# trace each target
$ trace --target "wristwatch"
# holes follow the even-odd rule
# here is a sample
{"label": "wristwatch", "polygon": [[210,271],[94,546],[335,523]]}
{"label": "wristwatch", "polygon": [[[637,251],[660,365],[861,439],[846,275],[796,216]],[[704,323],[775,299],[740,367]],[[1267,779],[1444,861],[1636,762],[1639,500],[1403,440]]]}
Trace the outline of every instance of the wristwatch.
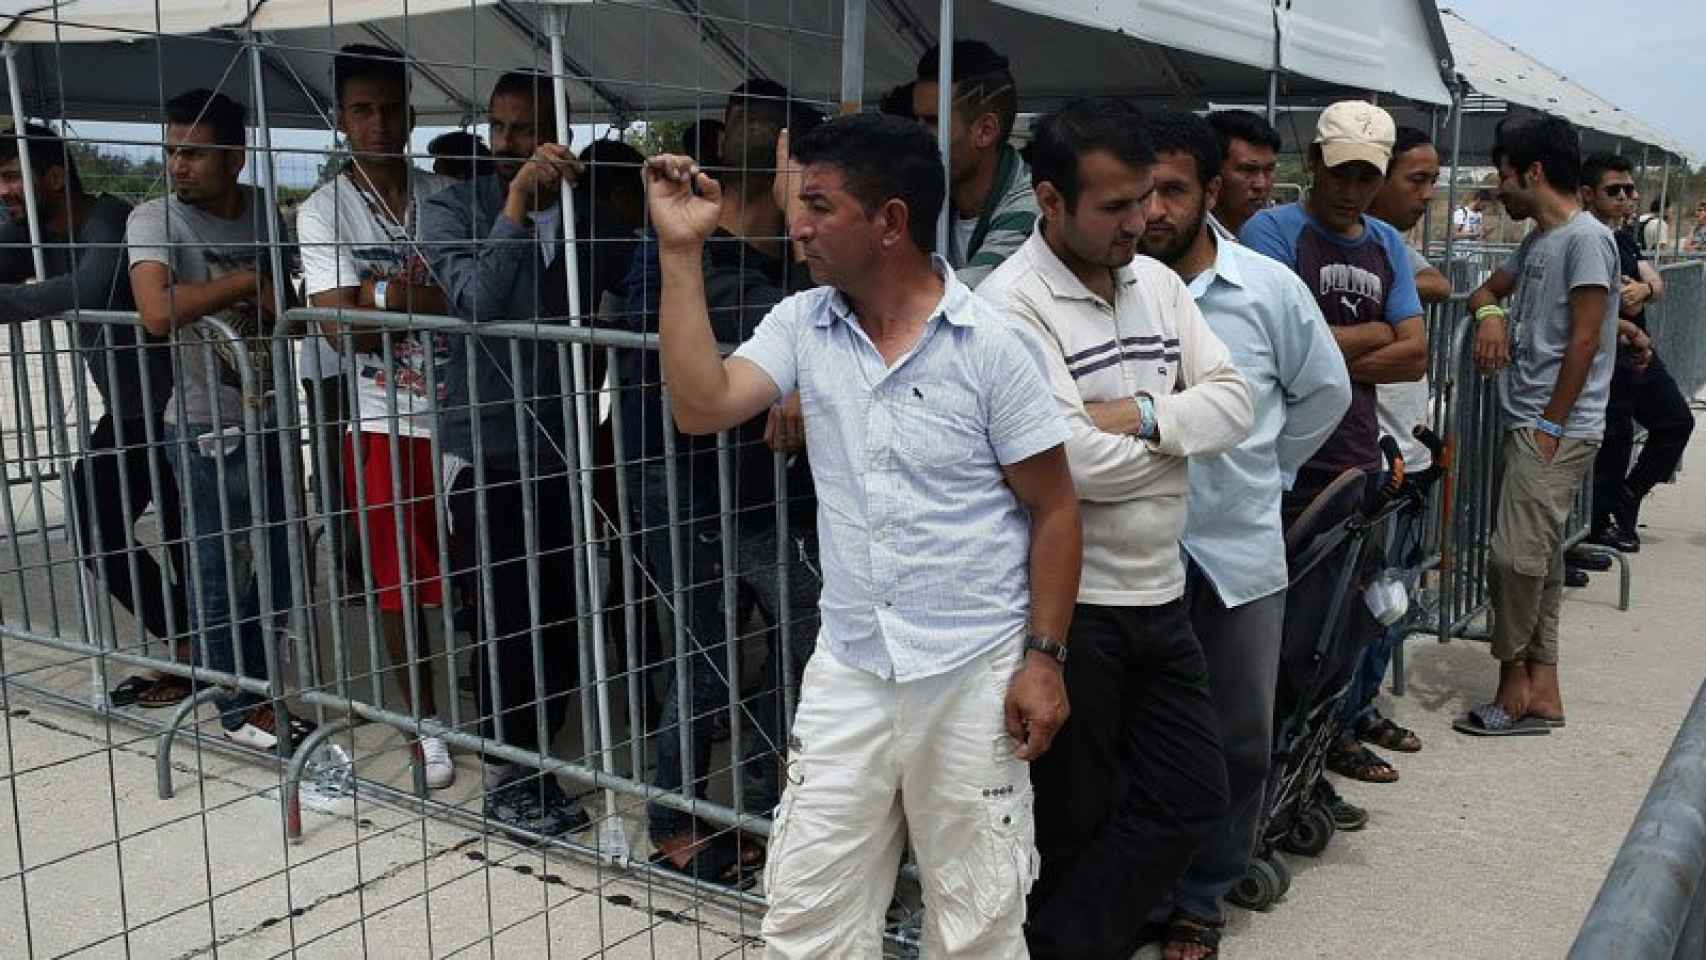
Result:
{"label": "wristwatch", "polygon": [[1153,397],[1146,393],[1139,393],[1133,398],[1139,410],[1140,424],[1136,436],[1143,440],[1153,440],[1158,432],[1158,423],[1155,410],[1155,403]]}
{"label": "wristwatch", "polygon": [[1042,653],[1061,664],[1065,663],[1067,659],[1067,648],[1043,635],[1034,633],[1027,633],[1023,647],[1026,652],[1037,651]]}

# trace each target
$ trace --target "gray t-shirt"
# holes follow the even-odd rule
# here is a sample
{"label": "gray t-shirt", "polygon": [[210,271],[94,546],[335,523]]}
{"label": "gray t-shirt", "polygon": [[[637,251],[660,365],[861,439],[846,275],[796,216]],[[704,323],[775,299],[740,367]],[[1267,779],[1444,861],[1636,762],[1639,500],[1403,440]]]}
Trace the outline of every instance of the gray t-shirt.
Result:
{"label": "gray t-shirt", "polygon": [[[264,276],[270,273],[266,225],[259,215],[265,203],[254,189],[243,186],[244,212],[232,221],[220,218],[170,196],[141,204],[129,216],[126,235],[131,267],[144,262],[162,262],[171,269],[175,282],[200,283],[237,271],[253,269]],[[229,342],[208,324],[198,322],[179,328],[180,341],[192,347],[179,351],[176,390],[166,407],[165,422],[180,426],[209,426],[217,419],[222,428],[242,425],[242,396],[239,364]],[[214,315],[243,338],[253,380],[251,401],[259,403],[271,387],[270,320],[264,318],[253,300],[243,300]],[[215,362],[210,376],[207,352],[195,344],[212,343]],[[281,222],[279,236],[285,236]]]}
{"label": "gray t-shirt", "polygon": [[1588,212],[1579,212],[1563,224],[1549,231],[1532,230],[1501,269],[1517,279],[1509,309],[1513,324],[1511,365],[1500,374],[1499,389],[1501,410],[1506,430],[1532,427],[1552,396],[1570,337],[1569,293],[1579,287],[1600,287],[1608,290],[1599,344],[1582,391],[1563,425],[1566,437],[1595,441],[1603,436],[1606,407],[1616,352],[1619,262],[1615,239],[1611,231]]}

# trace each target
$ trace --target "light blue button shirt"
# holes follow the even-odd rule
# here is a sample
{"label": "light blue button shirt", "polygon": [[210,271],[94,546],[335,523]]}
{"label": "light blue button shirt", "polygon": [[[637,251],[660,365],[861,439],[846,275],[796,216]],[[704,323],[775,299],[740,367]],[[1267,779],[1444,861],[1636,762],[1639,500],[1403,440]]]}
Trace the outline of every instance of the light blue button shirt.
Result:
{"label": "light blue button shirt", "polygon": [[1299,468],[1333,432],[1348,408],[1351,398],[1349,375],[1341,353],[1310,291],[1291,269],[1237,243],[1220,238],[1214,264],[1186,284],[1214,333],[1223,341],[1252,391],[1255,409],[1254,428],[1239,446],[1222,454],[1190,460],[1187,524],[1181,542],[1188,556],[1201,567],[1228,608],[1273,594],[1288,585],[1279,499]]}
{"label": "light blue button shirt", "polygon": [[783,394],[799,391],[817,496],[822,575],[820,642],[845,665],[901,682],[952,670],[1022,633],[1029,619],[1029,516],[1006,483],[1002,468],[1064,444],[1068,431],[1045,383],[1039,343],[965,288],[938,257],[936,266],[946,285],[943,299],[914,347],[892,365],[886,364],[842,295],[825,286],[780,302],[734,355],[762,368]]}

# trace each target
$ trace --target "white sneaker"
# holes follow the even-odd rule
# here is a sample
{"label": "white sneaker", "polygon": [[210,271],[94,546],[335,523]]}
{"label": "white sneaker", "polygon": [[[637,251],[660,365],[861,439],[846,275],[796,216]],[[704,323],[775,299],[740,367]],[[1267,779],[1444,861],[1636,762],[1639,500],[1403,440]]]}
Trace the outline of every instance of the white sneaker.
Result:
{"label": "white sneaker", "polygon": [[443,789],[451,785],[455,777],[455,767],[447,745],[443,739],[429,736],[421,739],[417,744],[416,759],[422,765],[426,784],[429,789]]}

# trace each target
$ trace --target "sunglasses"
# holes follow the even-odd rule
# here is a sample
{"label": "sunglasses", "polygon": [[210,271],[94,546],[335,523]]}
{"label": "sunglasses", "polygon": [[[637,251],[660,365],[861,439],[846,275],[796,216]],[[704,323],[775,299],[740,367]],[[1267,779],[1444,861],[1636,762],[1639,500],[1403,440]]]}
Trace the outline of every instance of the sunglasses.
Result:
{"label": "sunglasses", "polygon": [[1632,197],[1636,195],[1636,187],[1632,184],[1612,184],[1603,187],[1604,192],[1609,196],[1613,197],[1626,196]]}

